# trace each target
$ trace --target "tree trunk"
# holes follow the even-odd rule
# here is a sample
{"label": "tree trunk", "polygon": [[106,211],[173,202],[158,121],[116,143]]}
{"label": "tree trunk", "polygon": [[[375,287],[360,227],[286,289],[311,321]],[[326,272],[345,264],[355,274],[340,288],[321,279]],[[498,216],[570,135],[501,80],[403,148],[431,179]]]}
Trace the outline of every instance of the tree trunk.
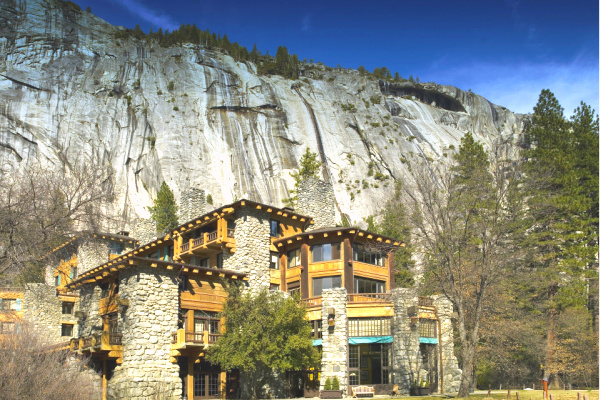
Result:
{"label": "tree trunk", "polygon": [[459,398],[464,398],[469,396],[473,383],[474,379],[473,375],[474,355],[474,351],[471,346],[465,344],[462,350],[462,357],[463,365],[460,385],[458,395]]}

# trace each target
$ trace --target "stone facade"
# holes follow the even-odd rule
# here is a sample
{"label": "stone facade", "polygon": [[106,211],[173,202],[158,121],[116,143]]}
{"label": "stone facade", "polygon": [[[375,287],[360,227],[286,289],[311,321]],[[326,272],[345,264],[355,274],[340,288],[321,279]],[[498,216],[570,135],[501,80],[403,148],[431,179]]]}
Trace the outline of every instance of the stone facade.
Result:
{"label": "stone facade", "polygon": [[418,304],[418,297],[415,289],[396,288],[392,290],[392,299],[394,306],[394,314],[392,327],[393,341],[393,383],[399,385],[399,389],[402,394],[408,394],[412,384],[417,378],[417,374],[421,367],[421,359],[419,351],[419,334],[416,326],[411,326],[410,319],[408,316],[408,308]]}
{"label": "stone facade", "polygon": [[102,264],[109,260],[109,247],[108,242],[99,240],[90,239],[86,240],[82,240],[77,248],[78,274],[81,274]]}
{"label": "stone facade", "polygon": [[103,330],[103,324],[99,312],[99,305],[101,297],[101,289],[99,285],[84,285],[80,290],[80,309],[84,312],[84,316],[79,321],[79,328],[81,335],[79,336],[90,336],[92,333]]}
{"label": "stone facade", "polygon": [[140,245],[153,241],[157,238],[156,225],[152,219],[138,218],[131,221],[130,228],[130,236],[135,239],[139,241]]}
{"label": "stone facade", "polygon": [[453,306],[449,300],[442,296],[433,296],[434,302],[441,327],[441,337],[443,368],[443,384],[442,393],[451,393],[458,392],[460,385],[461,376],[462,372],[458,365],[458,361],[455,355],[454,346],[452,320]]}
{"label": "stone facade", "polygon": [[152,268],[147,266],[139,266],[132,269],[125,269],[121,273],[119,298],[129,299],[129,306],[122,309],[120,316],[120,325],[122,330],[123,352],[123,363],[115,368],[113,377],[109,382],[108,394],[110,399],[145,399],[149,398],[172,399],[181,399],[182,384],[179,374],[179,365],[169,361],[170,353],[171,334],[177,330],[179,303],[178,284],[176,278],[179,271]]}
{"label": "stone facade", "polygon": [[270,282],[270,237],[269,214],[265,211],[247,207],[236,210],[235,228],[236,250],[233,255],[224,254],[224,268],[248,274],[248,285],[251,290],[259,291],[265,289],[269,290]]}
{"label": "stone facade", "polygon": [[[33,330],[39,334],[47,344],[52,344],[69,340],[71,335],[65,337],[61,336],[61,326],[64,322],[73,326],[73,336],[78,336],[78,329],[77,320],[73,314],[62,314],[62,302],[56,295],[56,289],[52,286],[41,283],[30,283],[25,287],[23,298],[23,316],[26,321],[30,323]],[[74,306],[74,311],[78,311],[78,305],[76,302]]]}
{"label": "stone facade", "polygon": [[[347,290],[343,288],[324,290],[322,294],[322,312],[321,310],[323,331],[322,340],[322,353],[321,372],[320,389],[323,390],[326,379],[329,378],[337,377],[340,383],[340,389],[347,393],[348,373],[348,321],[346,309],[347,299]],[[335,310],[334,325],[330,327],[328,324],[329,312],[330,307]]]}
{"label": "stone facade", "polygon": [[298,190],[297,212],[303,215],[308,215],[312,217],[315,224],[308,228],[307,231],[325,227],[331,227],[336,225],[335,198],[335,194],[332,185],[323,181],[313,178],[307,178],[299,183]]}
{"label": "stone facade", "polygon": [[207,206],[205,191],[197,187],[190,187],[181,194],[179,205],[179,213],[178,217],[181,224],[205,213]]}

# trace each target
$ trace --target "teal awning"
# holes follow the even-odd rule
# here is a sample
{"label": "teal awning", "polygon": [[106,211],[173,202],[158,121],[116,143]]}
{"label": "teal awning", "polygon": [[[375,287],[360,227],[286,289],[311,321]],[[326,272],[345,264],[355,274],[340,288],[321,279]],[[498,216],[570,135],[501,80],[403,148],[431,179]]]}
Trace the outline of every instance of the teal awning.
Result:
{"label": "teal awning", "polygon": [[349,338],[349,344],[353,345],[362,344],[366,344],[377,343],[381,344],[386,343],[390,343],[394,342],[392,336],[378,336],[374,337],[353,337]]}
{"label": "teal awning", "polygon": [[312,345],[314,346],[318,346],[322,345],[322,339],[313,339],[312,341]]}
{"label": "teal awning", "polygon": [[438,340],[437,338],[433,338],[421,337],[419,339],[421,344],[438,344]]}

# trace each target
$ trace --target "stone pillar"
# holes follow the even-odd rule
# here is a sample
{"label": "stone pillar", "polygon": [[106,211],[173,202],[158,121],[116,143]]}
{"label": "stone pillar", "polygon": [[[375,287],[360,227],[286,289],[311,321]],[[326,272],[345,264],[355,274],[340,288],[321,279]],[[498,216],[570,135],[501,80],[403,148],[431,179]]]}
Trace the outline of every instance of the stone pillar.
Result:
{"label": "stone pillar", "polygon": [[178,271],[139,265],[137,268],[123,269],[120,274],[119,298],[129,299],[129,306],[124,309],[121,314],[122,321],[123,363],[115,368],[113,376],[108,385],[108,396],[112,399],[146,399],[150,398],[171,399],[180,399],[182,394],[182,384],[179,374],[179,365],[170,361],[171,334],[177,330],[177,324],[179,308],[179,293],[176,278]]}
{"label": "stone pillar", "polygon": [[258,210],[248,207],[242,207],[236,211],[235,228],[236,250],[233,255],[224,254],[224,268],[248,274],[248,284],[251,291],[259,291],[264,289],[268,290],[270,285],[270,238],[269,215],[266,211]]}
{"label": "stone pillar", "polygon": [[442,350],[441,349],[442,371],[438,376],[443,377],[443,385],[440,389],[442,393],[455,393],[459,390],[462,371],[459,367],[454,351],[452,319],[453,307],[451,302],[445,297],[439,295],[433,297],[439,320],[441,329],[440,333]]}
{"label": "stone pillar", "polygon": [[80,288],[80,300],[79,302],[81,311],[85,314],[84,317],[79,320],[79,327],[80,337],[88,336],[97,331],[101,331],[103,328],[103,324],[99,312],[99,304],[101,297],[101,288],[97,285],[88,284]]}
{"label": "stone pillar", "polygon": [[103,242],[99,240],[90,239],[86,240],[82,240],[77,249],[77,266],[78,268],[77,273],[79,275],[109,261],[109,249],[107,242]]}
{"label": "stone pillar", "polygon": [[393,345],[393,383],[398,384],[400,393],[404,394],[408,394],[412,383],[417,378],[417,374],[420,368],[421,360],[419,349],[419,334],[417,326],[411,326],[410,319],[408,313],[408,307],[414,306],[418,308],[418,297],[415,289],[398,288],[391,290],[394,306],[394,315],[392,323]]}
{"label": "stone pillar", "polygon": [[157,238],[156,226],[155,222],[151,219],[138,218],[131,221],[130,226],[130,236],[135,239],[139,241],[140,245],[142,245],[152,241]]}
{"label": "stone pillar", "polygon": [[315,178],[307,178],[299,183],[297,196],[298,196],[296,211],[300,214],[309,216],[313,218],[314,224],[306,230],[311,230],[326,227],[331,227],[336,225],[335,203],[335,196],[332,185]]}
{"label": "stone pillar", "polygon": [[[329,378],[337,377],[340,383],[340,387],[347,395],[348,383],[348,322],[346,309],[347,301],[347,292],[345,288],[337,288],[323,290],[322,297],[322,311],[321,309],[323,331],[322,344],[322,355],[320,389],[323,390],[326,379]],[[330,327],[328,324],[329,310],[331,308],[335,309],[334,326]]]}
{"label": "stone pillar", "polygon": [[[40,283],[28,283],[24,291],[23,304],[23,316],[35,333],[39,337],[47,344],[59,343],[59,342],[68,340],[72,337],[61,337],[61,321],[65,322],[74,323],[73,336],[76,337],[78,333],[77,321],[73,314],[65,315],[62,314],[62,302],[56,295],[56,290],[54,286],[47,285]],[[78,310],[78,304],[75,302],[74,309]]]}
{"label": "stone pillar", "polygon": [[197,187],[190,187],[181,194],[179,208],[179,223],[182,224],[192,219],[205,213],[207,208],[206,196],[204,190]]}

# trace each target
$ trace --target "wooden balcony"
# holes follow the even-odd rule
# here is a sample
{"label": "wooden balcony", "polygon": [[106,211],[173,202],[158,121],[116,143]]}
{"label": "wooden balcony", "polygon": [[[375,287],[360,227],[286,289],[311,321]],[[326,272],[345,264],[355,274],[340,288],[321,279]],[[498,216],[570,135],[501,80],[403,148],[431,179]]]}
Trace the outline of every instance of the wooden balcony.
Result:
{"label": "wooden balcony", "polygon": [[71,339],[69,346],[70,350],[82,354],[94,354],[99,353],[104,354],[101,356],[115,359],[116,358],[119,363],[122,357],[122,334],[120,333],[104,331],[96,332],[89,336]]}
{"label": "wooden balcony", "polygon": [[209,232],[204,232],[200,237],[187,240],[182,243],[180,247],[180,254],[186,254],[199,253],[211,249],[216,250],[220,250],[223,245],[231,249],[234,248],[235,240],[234,238],[235,234],[234,229],[227,228],[226,231],[216,230]]}
{"label": "wooden balcony", "polygon": [[391,303],[391,293],[355,293],[353,294],[348,294],[348,303]]}
{"label": "wooden balcony", "polygon": [[171,348],[174,350],[179,350],[189,348],[204,348],[217,342],[221,335],[219,334],[209,333],[208,331],[196,332],[187,331],[183,329],[180,329],[172,333]]}
{"label": "wooden balcony", "polygon": [[318,297],[314,297],[303,299],[301,301],[306,307],[307,308],[319,307],[320,308],[322,304],[322,297],[320,296],[316,296]]}

